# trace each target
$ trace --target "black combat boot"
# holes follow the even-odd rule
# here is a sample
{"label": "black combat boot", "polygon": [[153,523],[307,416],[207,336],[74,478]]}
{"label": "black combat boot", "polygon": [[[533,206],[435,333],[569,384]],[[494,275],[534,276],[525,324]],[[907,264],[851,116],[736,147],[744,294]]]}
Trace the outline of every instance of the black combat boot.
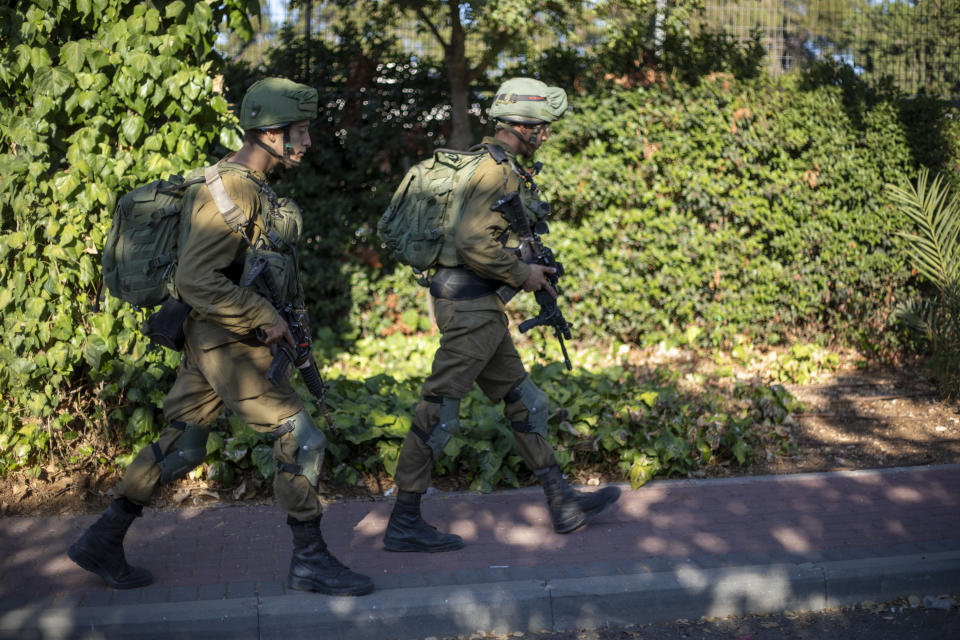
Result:
{"label": "black combat boot", "polygon": [[141,515],[143,509],[125,498],[118,498],[112,502],[107,510],[67,551],[68,557],[83,569],[97,574],[113,589],[128,589],[146,586],[153,582],[151,573],[144,569],[130,566],[126,563],[123,547],[123,540],[127,531],[135,519]]}
{"label": "black combat boot", "polygon": [[368,594],[373,591],[374,585],[370,578],[352,571],[342,564],[330,553],[322,536],[319,517],[307,522],[301,522],[288,515],[287,522],[293,534],[293,550],[288,579],[288,588],[298,590],[319,592],[330,595],[357,596]]}
{"label": "black combat boot", "polygon": [[616,487],[609,487],[590,493],[582,493],[571,488],[564,480],[558,464],[535,471],[546,496],[555,531],[562,534],[573,532],[620,497],[620,489]]}
{"label": "black combat boot", "polygon": [[441,552],[461,549],[464,545],[462,538],[454,534],[441,533],[434,527],[423,520],[420,510],[421,493],[398,491],[398,496],[390,518],[384,539],[385,548],[390,551],[409,552]]}

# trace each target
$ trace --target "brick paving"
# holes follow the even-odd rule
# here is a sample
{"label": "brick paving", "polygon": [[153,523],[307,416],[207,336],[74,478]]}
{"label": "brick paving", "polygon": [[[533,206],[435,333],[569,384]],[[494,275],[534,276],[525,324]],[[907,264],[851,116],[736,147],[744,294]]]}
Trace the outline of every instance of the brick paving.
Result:
{"label": "brick paving", "polygon": [[[432,494],[423,500],[424,517],[440,528],[462,535],[468,545],[462,551],[436,554],[392,553],[384,551],[381,538],[393,500],[331,503],[324,516],[324,534],[336,557],[355,570],[372,576],[378,590],[515,581],[644,574],[688,563],[704,569],[792,562],[867,558],[960,550],[960,464],[887,470],[772,476],[736,479],[655,481],[635,491],[624,485],[621,500],[586,529],[565,537],[553,533],[540,489],[532,488],[489,494]],[[163,511],[147,510],[131,529],[125,545],[129,562],[152,570],[156,583],[141,589],[113,591],[69,561],[64,551],[97,516],[57,517],[8,517],[0,519],[0,612],[28,605],[88,607],[282,596],[292,540],[282,511],[270,506],[241,507],[227,506]]]}

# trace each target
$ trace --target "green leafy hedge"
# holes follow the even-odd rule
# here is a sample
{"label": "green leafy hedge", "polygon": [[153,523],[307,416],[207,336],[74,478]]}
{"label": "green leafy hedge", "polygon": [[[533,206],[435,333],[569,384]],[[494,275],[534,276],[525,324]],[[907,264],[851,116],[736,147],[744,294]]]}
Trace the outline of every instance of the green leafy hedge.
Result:
{"label": "green leafy hedge", "polygon": [[[828,84],[807,87],[799,76],[741,81],[717,74],[695,86],[652,87],[581,99],[576,115],[563,124],[545,159],[544,181],[561,219],[551,237],[570,272],[565,299],[582,335],[612,334],[624,340],[650,344],[694,325],[715,343],[741,333],[775,343],[788,334],[822,335],[870,349],[890,348],[886,319],[895,302],[912,285],[898,232],[906,221],[883,194],[884,184],[914,174],[919,162],[941,162],[946,144],[915,158],[905,111],[912,104],[895,96],[851,109],[841,87]],[[939,120],[932,116],[927,125],[936,129]],[[933,104],[927,118],[939,113]]]}
{"label": "green leafy hedge", "polygon": [[125,0],[36,0],[5,3],[0,9],[0,309],[5,338],[0,346],[0,471],[32,463],[64,441],[89,440],[80,450],[94,453],[98,441],[142,442],[154,436],[154,416],[178,356],[146,352],[139,330],[140,318],[133,309],[108,296],[99,312],[92,310],[99,281],[99,255],[117,194],[143,182],[204,164],[215,143],[236,147],[239,139],[228,115],[228,103],[215,87],[211,72],[218,26],[226,20],[239,34],[250,33],[248,12],[258,7],[252,0],[178,1],[156,5]]}
{"label": "green leafy hedge", "polygon": [[[578,339],[606,341],[612,338],[645,346],[697,334],[700,345],[723,344],[739,334],[772,345],[794,337],[859,346],[866,354],[890,355],[903,347],[903,335],[887,321],[894,307],[916,289],[898,232],[908,223],[884,195],[884,185],[913,176],[919,166],[931,166],[960,177],[957,112],[936,101],[907,99],[858,84],[833,67],[815,68],[808,75],[740,80],[724,74],[708,75],[695,86],[678,83],[612,90],[603,95],[574,97],[574,112],[554,127],[556,133],[540,153],[544,166],[540,181],[556,212],[546,239],[565,266],[562,303]],[[352,269],[353,325],[368,337],[426,323],[426,303],[406,270],[360,268]],[[512,306],[517,318],[534,312],[528,296]]]}

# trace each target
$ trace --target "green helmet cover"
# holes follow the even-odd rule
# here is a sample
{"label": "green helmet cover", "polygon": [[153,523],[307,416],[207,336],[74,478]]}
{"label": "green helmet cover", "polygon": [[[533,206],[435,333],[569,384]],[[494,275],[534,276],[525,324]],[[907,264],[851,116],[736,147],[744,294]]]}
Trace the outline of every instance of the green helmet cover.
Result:
{"label": "green helmet cover", "polygon": [[318,94],[315,88],[280,77],[271,77],[256,82],[247,91],[242,100],[239,119],[240,127],[245,130],[273,128],[301,120],[313,120],[317,115]]}
{"label": "green helmet cover", "polygon": [[499,88],[489,110],[489,115],[495,119],[524,124],[550,123],[562,117],[567,109],[568,105],[566,93],[562,88],[549,86],[537,79],[520,77],[505,81]]}

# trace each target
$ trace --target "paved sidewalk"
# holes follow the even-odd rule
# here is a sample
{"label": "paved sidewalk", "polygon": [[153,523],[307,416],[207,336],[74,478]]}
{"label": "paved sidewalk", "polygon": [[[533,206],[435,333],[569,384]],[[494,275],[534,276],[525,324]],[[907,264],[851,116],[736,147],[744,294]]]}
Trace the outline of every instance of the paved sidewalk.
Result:
{"label": "paved sidewalk", "polygon": [[274,507],[223,507],[147,512],[131,529],[126,543],[128,561],[152,570],[156,583],[143,589],[113,591],[66,559],[65,550],[96,517],[0,518],[0,638],[210,637],[253,638],[329,637],[357,639],[418,638],[469,633],[481,630],[514,631],[560,630],[734,614],[821,608],[903,595],[960,594],[960,465],[712,480],[657,480],[635,491],[624,485],[621,500],[586,529],[566,537],[553,533],[540,489],[534,488],[491,494],[435,494],[423,499],[425,519],[464,537],[467,548],[448,554],[386,553],[381,540],[393,500],[329,504],[324,517],[324,534],[335,555],[352,569],[373,576],[377,591],[359,599],[286,591],[284,584],[292,540],[282,512]]}

